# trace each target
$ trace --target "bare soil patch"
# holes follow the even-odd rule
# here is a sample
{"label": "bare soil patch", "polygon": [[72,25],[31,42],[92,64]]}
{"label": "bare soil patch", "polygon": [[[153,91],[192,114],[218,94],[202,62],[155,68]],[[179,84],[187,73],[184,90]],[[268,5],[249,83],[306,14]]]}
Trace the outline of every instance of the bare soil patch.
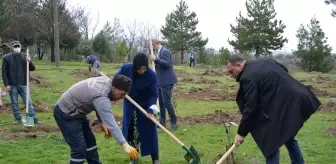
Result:
{"label": "bare soil patch", "polygon": [[[36,112],[46,112],[52,109],[53,107],[47,103],[46,102],[34,101],[33,104],[33,106]],[[10,103],[5,103],[1,106],[0,107],[0,113],[10,113],[12,112],[11,105]],[[20,109],[23,110],[25,110],[25,105],[24,107]]]}
{"label": "bare soil patch", "polygon": [[82,79],[90,78],[91,77],[91,73],[93,73],[88,71],[90,70],[86,69],[75,69],[69,74],[75,76],[76,76]]}
{"label": "bare soil patch", "polygon": [[336,94],[328,92],[328,91],[320,89],[317,88],[312,86],[313,85],[306,85],[311,88],[312,88],[312,89],[316,96],[321,97],[335,97],[336,95]]}
{"label": "bare soil patch", "polygon": [[196,84],[217,84],[221,82],[222,81],[216,80],[207,79],[203,77],[202,76],[198,78],[199,77],[193,77],[193,78],[189,76],[189,77],[182,78],[181,82],[188,82]]}
{"label": "bare soil patch", "polygon": [[40,87],[51,87],[53,84],[51,82],[47,82],[45,78],[41,75],[35,72],[31,72],[29,78],[30,82],[32,85],[36,85]]}
{"label": "bare soil patch", "polygon": [[237,122],[241,119],[241,115],[237,112],[234,112],[228,113],[221,110],[216,110],[215,113],[202,116],[193,116],[183,117],[179,117],[178,120],[180,124],[189,125],[200,124],[204,123],[213,124],[224,124],[230,122]]}
{"label": "bare soil patch", "polygon": [[334,87],[336,80],[324,75],[316,74],[316,75],[304,78],[297,79],[301,82],[304,83],[323,84],[323,87],[321,88],[327,88]]}
{"label": "bare soil patch", "polygon": [[321,105],[320,107],[320,111],[325,112],[333,112],[331,113],[336,112],[336,103],[334,102],[328,102],[326,103]]}
{"label": "bare soil patch", "polygon": [[176,86],[176,92],[174,92],[174,96],[179,97],[186,99],[190,99],[198,101],[202,100],[207,101],[234,101],[236,96],[234,93],[229,93],[224,91],[222,92],[212,89],[215,87],[201,88],[192,88],[188,89],[179,87],[181,86]]}
{"label": "bare soil patch", "polygon": [[331,136],[335,136],[336,134],[336,127],[329,127],[325,132],[326,135]]}
{"label": "bare soil patch", "polygon": [[4,129],[2,135],[0,135],[0,139],[3,140],[18,140],[24,138],[36,138],[40,136],[44,135],[51,132],[55,132],[59,131],[59,128],[55,126],[41,125],[40,125],[33,127],[15,128],[8,129]]}
{"label": "bare soil patch", "polygon": [[228,76],[229,75],[225,70],[221,69],[217,69],[211,70],[213,69],[208,69],[206,70],[201,74],[204,75],[218,76],[222,76],[227,75]]}

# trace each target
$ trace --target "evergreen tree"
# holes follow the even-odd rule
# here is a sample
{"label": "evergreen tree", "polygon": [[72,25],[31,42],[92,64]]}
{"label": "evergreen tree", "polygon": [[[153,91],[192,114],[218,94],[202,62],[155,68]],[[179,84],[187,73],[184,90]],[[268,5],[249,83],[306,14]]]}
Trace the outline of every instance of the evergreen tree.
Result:
{"label": "evergreen tree", "polygon": [[237,40],[230,40],[228,41],[230,45],[240,52],[243,53],[255,52],[255,55],[257,58],[261,55],[267,55],[271,54],[270,50],[274,50],[281,49],[288,40],[281,35],[286,27],[281,20],[279,22],[276,18],[276,12],[274,8],[274,0],[247,0],[245,4],[247,11],[247,18],[244,18],[239,12],[239,17],[236,18],[237,25],[235,26],[231,25],[231,31]]}
{"label": "evergreen tree", "polygon": [[184,57],[183,52],[191,48],[198,47],[203,47],[207,44],[208,40],[207,38],[203,40],[201,36],[201,32],[196,31],[196,27],[199,21],[195,12],[190,12],[190,11],[185,1],[181,0],[176,6],[176,10],[168,14],[167,13],[165,26],[162,26],[161,31],[165,38],[168,42],[167,41],[167,46],[173,50],[180,51],[181,55],[181,63],[183,63]]}
{"label": "evergreen tree", "polygon": [[311,20],[309,25],[305,26],[301,24],[301,25],[297,32],[297,37],[299,41],[297,47],[297,51],[294,52],[295,55],[301,59],[299,64],[302,69],[310,72],[312,71],[327,72],[333,69],[334,65],[334,61],[331,53],[332,48],[327,44],[327,39],[324,33],[319,24],[319,22],[314,16]]}
{"label": "evergreen tree", "polygon": [[[336,6],[336,0],[325,0],[325,3],[328,5],[332,5]],[[333,9],[331,13],[332,16],[335,17],[336,17],[336,9]]]}
{"label": "evergreen tree", "polygon": [[9,1],[7,0],[0,0],[0,44],[1,42],[1,36],[4,30],[8,28],[10,26],[11,22],[11,12],[9,4]]}

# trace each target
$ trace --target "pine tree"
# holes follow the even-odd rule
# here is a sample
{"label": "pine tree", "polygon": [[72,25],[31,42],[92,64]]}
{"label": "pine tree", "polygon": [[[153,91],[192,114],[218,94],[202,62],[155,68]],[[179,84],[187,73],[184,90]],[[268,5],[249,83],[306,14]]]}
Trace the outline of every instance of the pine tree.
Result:
{"label": "pine tree", "polygon": [[281,20],[279,22],[276,18],[276,12],[274,8],[274,0],[248,0],[245,4],[247,11],[247,18],[243,17],[240,12],[238,17],[236,19],[237,25],[235,26],[231,25],[231,31],[237,40],[229,40],[228,43],[241,53],[250,52],[255,52],[255,56],[258,58],[261,55],[267,55],[271,54],[270,50],[276,50],[281,49],[288,40],[282,36],[281,36],[284,31],[285,27],[286,27]]}
{"label": "pine tree", "polygon": [[1,36],[4,30],[6,30],[11,24],[11,12],[9,4],[9,1],[7,0],[0,0],[0,44],[1,42]]}
{"label": "pine tree", "polygon": [[299,64],[302,69],[311,72],[311,71],[328,72],[334,68],[334,62],[331,52],[332,48],[327,44],[327,39],[325,36],[325,34],[319,24],[319,22],[314,16],[311,20],[309,25],[305,26],[301,24],[301,25],[297,32],[297,37],[299,41],[297,47],[297,51],[294,52],[295,55],[301,59]]}
{"label": "pine tree", "polygon": [[[331,5],[336,6],[336,0],[325,0],[325,2],[327,5]],[[336,17],[336,9],[333,9],[331,13],[332,17]]]}
{"label": "pine tree", "polygon": [[183,63],[184,57],[183,52],[191,48],[198,47],[203,47],[207,44],[208,40],[207,38],[203,40],[201,36],[201,32],[196,31],[196,27],[199,21],[195,12],[191,12],[185,1],[181,0],[176,6],[176,10],[168,14],[167,13],[165,26],[162,26],[161,31],[167,41],[168,47],[181,53],[181,63]]}

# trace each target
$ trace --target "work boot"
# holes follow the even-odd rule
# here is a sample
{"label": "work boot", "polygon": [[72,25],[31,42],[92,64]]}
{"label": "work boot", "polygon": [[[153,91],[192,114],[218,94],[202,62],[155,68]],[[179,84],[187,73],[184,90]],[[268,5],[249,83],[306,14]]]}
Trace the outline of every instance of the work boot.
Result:
{"label": "work boot", "polygon": [[34,118],[34,123],[37,124],[44,124],[36,118]]}
{"label": "work boot", "polygon": [[15,125],[21,124],[22,123],[21,118],[22,117],[15,119],[12,124]]}

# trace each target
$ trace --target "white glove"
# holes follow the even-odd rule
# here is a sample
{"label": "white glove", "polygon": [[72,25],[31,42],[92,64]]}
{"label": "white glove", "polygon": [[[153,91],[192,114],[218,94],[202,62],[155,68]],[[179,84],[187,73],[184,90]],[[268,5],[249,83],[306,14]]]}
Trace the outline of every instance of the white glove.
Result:
{"label": "white glove", "polygon": [[152,104],[154,105],[150,106],[150,109],[152,109],[154,115],[160,112],[156,105],[157,104]]}

